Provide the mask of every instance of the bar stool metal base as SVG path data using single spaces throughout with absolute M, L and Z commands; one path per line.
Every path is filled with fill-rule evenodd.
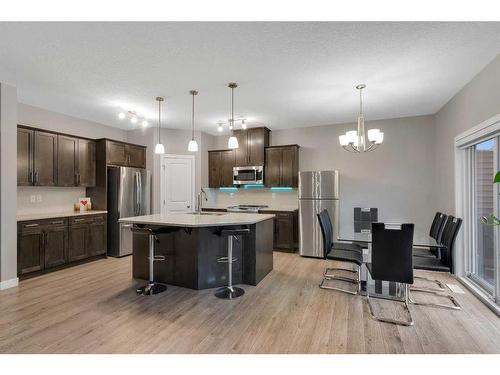
M 222 287 L 217 289 L 214 294 L 217 297 L 223 299 L 234 299 L 239 297 L 243 295 L 245 292 L 242 288 L 230 286 L 225 286 L 227 287 Z
M 159 294 L 167 290 L 167 286 L 163 284 L 154 282 L 146 285 L 137 289 L 136 292 L 137 294 L 142 295 L 149 296 Z

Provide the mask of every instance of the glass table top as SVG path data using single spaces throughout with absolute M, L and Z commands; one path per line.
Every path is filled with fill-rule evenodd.
M 338 237 L 338 241 L 340 241 L 366 243 L 368 244 L 372 242 L 371 232 L 365 231 L 358 233 L 353 231 L 341 231 Z M 445 246 L 439 243 L 435 239 L 431 237 L 426 233 L 421 233 L 415 230 L 413 241 L 413 246 L 419 247 L 440 248 Z

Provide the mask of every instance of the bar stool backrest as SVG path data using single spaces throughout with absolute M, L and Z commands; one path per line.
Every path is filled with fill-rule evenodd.
M 333 242 L 333 232 L 331 222 L 328 212 L 325 208 L 324 210 L 317 214 L 321 230 L 323 242 L 323 256 L 325 260 L 327 255 L 331 249 L 331 246 Z
M 432 238 L 435 238 L 437 242 L 441 242 L 441 240 L 446 222 L 447 222 L 448 216 L 445 214 L 441 214 L 442 216 L 440 219 L 439 226 L 437 232 L 437 236 Z
M 380 280 L 397 282 L 409 284 L 413 284 L 413 255 L 412 257 L 413 242 L 414 224 L 401 224 L 401 229 L 386 229 L 385 223 L 372 223 L 372 249 L 371 272 L 373 279 Z

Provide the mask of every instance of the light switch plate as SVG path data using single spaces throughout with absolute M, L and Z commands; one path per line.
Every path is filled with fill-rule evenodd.
M 32 203 L 36 203 L 36 197 L 35 195 L 31 195 L 30 198 L 30 202 Z

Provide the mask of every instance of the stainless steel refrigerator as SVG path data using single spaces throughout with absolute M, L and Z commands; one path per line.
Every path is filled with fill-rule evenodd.
M 150 171 L 140 168 L 118 167 L 110 167 L 107 169 L 108 175 L 107 185 L 108 229 L 108 256 L 119 257 L 132 254 L 132 240 L 131 225 L 118 223 L 119 218 L 146 215 L 151 213 L 150 201 L 151 199 L 151 176 Z
M 324 209 L 328 210 L 332 222 L 333 230 L 333 239 L 338 238 L 339 228 L 339 172 L 334 169 L 329 171 L 311 171 L 299 173 L 299 228 L 300 238 L 299 255 L 309 257 L 323 257 L 323 247 L 322 236 L 317 214 Z

